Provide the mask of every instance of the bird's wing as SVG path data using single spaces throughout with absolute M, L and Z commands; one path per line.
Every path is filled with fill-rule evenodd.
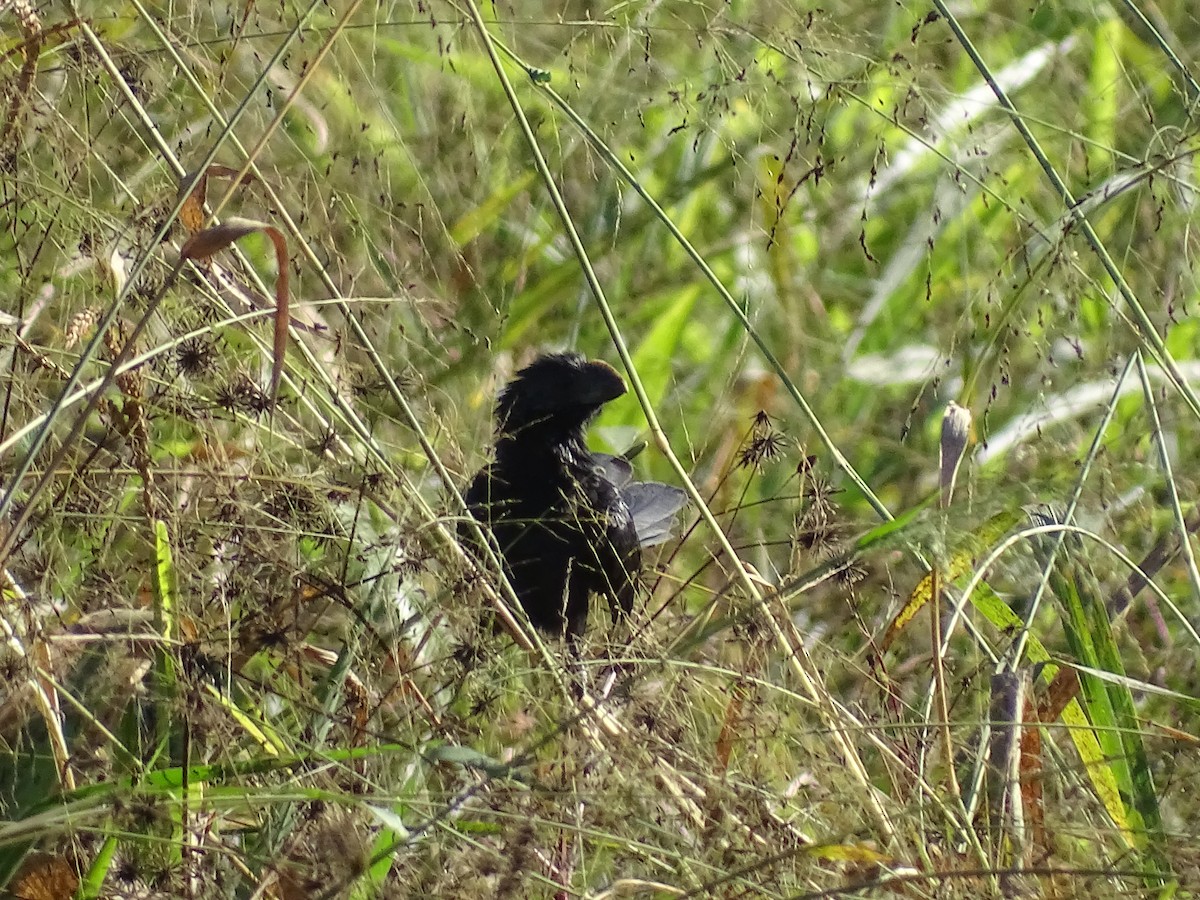
M 655 546 L 670 539 L 675 517 L 687 502 L 687 494 L 681 489 L 657 482 L 632 482 L 621 487 L 620 492 L 632 517 L 639 543 L 643 547 Z
M 624 458 L 600 452 L 592 452 L 591 456 L 594 464 L 600 468 L 605 478 L 618 489 L 622 488 L 632 481 L 633 471 L 631 464 Z

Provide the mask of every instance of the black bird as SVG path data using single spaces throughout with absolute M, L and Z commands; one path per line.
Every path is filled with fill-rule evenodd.
M 495 461 L 475 475 L 465 497 L 470 514 L 495 535 L 508 579 L 534 626 L 575 640 L 585 632 L 590 595 L 605 595 L 614 616 L 631 611 L 637 590 L 642 548 L 667 540 L 675 513 L 687 502 L 685 492 L 663 484 L 632 482 L 632 468 L 625 459 L 588 451 L 584 431 L 603 405 L 627 392 L 623 379 L 610 365 L 574 353 L 545 354 L 520 371 L 501 393 L 496 405 Z M 463 524 L 459 535 L 469 540 L 471 529 Z

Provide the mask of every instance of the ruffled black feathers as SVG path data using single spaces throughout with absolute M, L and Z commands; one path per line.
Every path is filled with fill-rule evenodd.
M 612 367 L 574 353 L 544 355 L 519 372 L 500 395 L 496 408 L 496 460 L 476 475 L 465 496 L 470 513 L 492 531 L 501 550 L 507 576 L 532 623 L 545 630 L 578 638 L 585 631 L 591 594 L 606 596 L 614 616 L 631 610 L 636 596 L 642 547 L 666 541 L 674 516 L 687 499 L 682 491 L 662 484 L 632 482 L 632 469 L 624 459 L 588 451 L 583 431 L 605 403 L 626 393 L 624 381 Z

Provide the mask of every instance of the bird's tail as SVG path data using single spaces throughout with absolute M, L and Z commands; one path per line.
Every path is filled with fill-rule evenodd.
M 663 543 L 671 538 L 676 515 L 687 503 L 687 494 L 681 489 L 657 482 L 636 482 L 632 480 L 632 467 L 626 459 L 601 453 L 592 453 L 594 460 L 603 470 L 606 477 L 619 491 L 631 514 L 640 545 L 644 548 Z
M 671 538 L 676 515 L 687 503 L 687 494 L 681 489 L 657 482 L 632 482 L 619 489 L 633 518 L 640 545 L 644 548 L 663 543 Z

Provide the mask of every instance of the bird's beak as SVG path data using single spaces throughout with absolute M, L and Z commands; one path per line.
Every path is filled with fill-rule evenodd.
M 586 393 L 586 401 L 590 403 L 603 404 L 624 395 L 627 391 L 627 387 L 623 378 L 611 365 L 603 361 L 595 360 L 588 363 L 589 376 L 587 380 Z

